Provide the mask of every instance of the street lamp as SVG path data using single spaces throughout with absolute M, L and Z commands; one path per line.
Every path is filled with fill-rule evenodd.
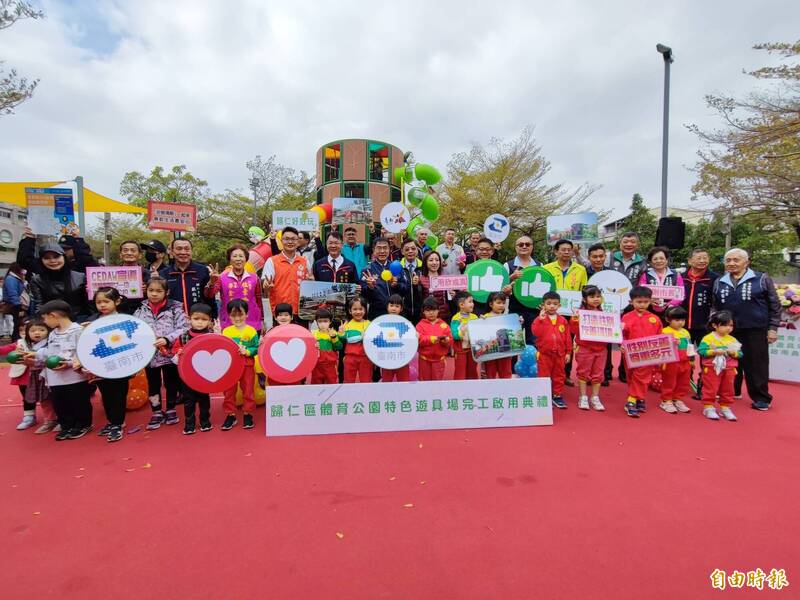
M 664 95 L 663 118 L 662 147 L 662 174 L 661 197 L 661 218 L 667 217 L 667 182 L 668 160 L 669 109 L 670 66 L 674 59 L 672 49 L 658 42 L 656 49 L 663 57 L 665 69 L 664 74 Z
M 252 191 L 253 195 L 253 227 L 258 226 L 257 207 L 257 191 L 259 182 L 257 177 L 253 175 L 249 180 L 250 187 Z

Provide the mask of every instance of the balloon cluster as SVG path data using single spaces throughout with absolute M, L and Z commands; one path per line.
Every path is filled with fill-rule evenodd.
M 538 377 L 537 350 L 533 345 L 527 345 L 523 351 L 519 356 L 514 368 L 515 373 L 520 377 L 529 378 Z
M 395 178 L 402 187 L 406 182 L 410 187 L 406 194 L 406 200 L 409 210 L 416 209 L 406 230 L 409 237 L 414 238 L 420 228 L 430 228 L 433 222 L 437 220 L 441 211 L 437 200 L 430 192 L 430 187 L 441 181 L 441 173 L 434 167 L 428 164 L 411 162 L 414 160 L 409 158 L 405 166 L 395 168 L 394 173 Z M 427 242 L 428 247 L 434 248 L 439 245 L 439 240 L 434 234 L 430 233 Z
M 332 203 L 326 203 L 313 206 L 308 212 L 310 212 L 318 215 L 320 224 L 328 223 L 332 219 L 333 209 Z

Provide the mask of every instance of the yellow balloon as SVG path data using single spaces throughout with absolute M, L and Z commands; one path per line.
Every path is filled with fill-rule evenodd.
M 256 270 L 252 264 L 253 263 L 247 262 L 245 265 L 245 271 L 252 274 L 256 273 Z
M 381 274 L 381 279 L 388 282 L 392 279 L 392 275 L 391 271 L 387 270 L 383 270 Z

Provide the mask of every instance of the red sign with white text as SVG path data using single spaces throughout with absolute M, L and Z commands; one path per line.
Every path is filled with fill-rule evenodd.
M 148 227 L 152 230 L 185 231 L 192 232 L 196 230 L 197 220 L 197 210 L 195 205 L 167 202 L 161 202 L 152 200 L 148 202 Z
M 232 387 L 239 381 L 245 366 L 239 347 L 233 340 L 220 334 L 204 334 L 189 341 L 183 348 L 179 358 L 178 369 L 181 379 L 192 389 L 201 393 L 222 392 Z

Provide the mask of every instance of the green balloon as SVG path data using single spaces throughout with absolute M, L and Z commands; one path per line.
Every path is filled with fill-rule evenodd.
M 421 216 L 417 216 L 412 219 L 407 227 L 406 231 L 411 238 L 415 237 L 415 230 L 420 227 L 424 226 L 424 221 Z
M 532 266 L 523 269 L 521 277 L 515 280 L 513 287 L 513 293 L 516 299 L 524 306 L 531 308 L 538 308 L 542 302 L 542 297 L 545 292 L 556 290 L 556 283 L 554 277 L 545 268 Z
M 415 174 L 417 179 L 424 182 L 430 186 L 434 185 L 440 181 L 442 177 L 440 172 L 436 168 L 431 165 L 422 163 L 416 163 L 414 166 Z
M 420 206 L 420 208 L 425 219 L 429 221 L 434 221 L 438 219 L 439 215 L 439 205 L 435 198 L 429 194 L 424 197 L 424 199 Z
M 427 192 L 421 188 L 411 188 L 408 192 L 406 196 L 408 202 L 414 206 L 420 206 L 428 196 Z
M 439 237 L 432 233 L 428 235 L 426 243 L 432 250 L 436 250 L 436 249 L 439 245 Z
M 49 356 L 45 361 L 45 366 L 48 368 L 53 369 L 59 366 L 62 362 L 62 358 L 54 355 L 55 356 Z
M 496 261 L 488 259 L 481 259 L 467 266 L 466 270 L 468 290 L 477 302 L 486 302 L 490 293 L 502 291 L 502 288 L 509 283 L 509 275 L 502 264 Z
M 405 166 L 401 166 L 394 168 L 393 172 L 396 186 L 401 184 L 401 180 L 405 179 L 406 170 Z
M 22 354 L 17 351 L 10 351 L 6 357 L 7 362 L 11 364 L 16 364 L 22 360 Z

